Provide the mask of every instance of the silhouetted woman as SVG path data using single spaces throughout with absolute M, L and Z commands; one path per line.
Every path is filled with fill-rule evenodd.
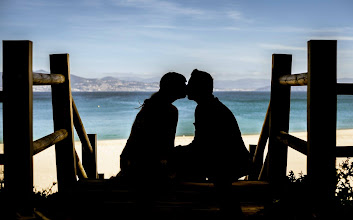
M 168 161 L 174 146 L 175 135 L 178 119 L 178 109 L 172 104 L 175 100 L 186 97 L 185 85 L 186 80 L 183 75 L 173 72 L 168 72 L 160 79 L 160 87 L 159 91 L 153 94 L 150 98 L 145 100 L 132 126 L 131 132 L 124 149 L 120 157 L 121 175 L 127 178 L 132 185 L 139 184 L 147 184 L 149 187 L 159 185 L 168 180 L 169 171 L 168 166 Z

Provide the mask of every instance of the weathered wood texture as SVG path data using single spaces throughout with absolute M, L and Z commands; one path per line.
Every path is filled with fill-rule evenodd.
M 308 42 L 308 75 L 307 108 L 308 147 L 307 162 L 307 168 L 308 180 L 311 186 L 311 197 L 313 206 L 321 215 L 330 214 L 333 210 L 334 205 L 333 201 L 335 193 L 336 183 L 336 176 L 335 165 L 336 157 L 335 153 L 336 149 L 336 122 L 337 100 L 336 88 L 337 78 L 337 66 L 336 62 L 337 58 L 337 41 L 312 40 Z
M 288 132 L 289 126 L 290 104 L 290 95 L 291 91 L 290 86 L 286 86 L 279 84 L 279 78 L 284 75 L 290 75 L 291 73 L 292 56 L 285 54 L 274 54 L 272 57 L 272 69 L 271 92 L 271 103 L 269 121 L 269 133 L 268 164 L 267 175 L 270 179 L 268 180 L 273 183 L 279 183 L 285 180 L 286 178 L 287 158 L 288 146 L 285 145 L 277 140 L 276 135 L 281 131 Z
M 337 83 L 337 95 L 353 95 L 353 84 L 347 83 Z
M 256 148 L 253 157 L 253 163 L 251 172 L 249 176 L 249 180 L 257 180 L 258 178 L 263 165 L 263 157 L 265 149 L 269 135 L 269 118 L 270 104 L 269 104 L 265 118 Z
M 5 159 L 4 176 L 5 174 L 5 188 L 11 195 L 11 202 L 16 202 L 19 207 L 28 205 L 33 189 L 33 161 L 32 157 L 33 153 L 32 108 L 32 101 L 33 97 L 32 88 L 32 41 L 3 41 L 3 91 L 4 95 L 3 110 L 3 136 Z
M 56 131 L 53 133 L 34 141 L 33 146 L 33 155 L 35 155 L 40 152 L 57 143 L 63 140 L 68 136 L 68 132 L 64 129 L 59 129 L 61 130 Z
M 55 145 L 56 155 L 57 172 L 58 188 L 59 192 L 66 192 L 71 191 L 76 180 L 76 158 L 74 145 L 73 124 L 72 99 L 70 81 L 69 54 L 54 54 L 50 56 L 50 68 L 52 73 L 62 74 L 65 78 L 65 82 L 61 84 L 52 85 L 52 102 L 53 108 L 54 130 L 65 129 L 68 134 L 67 138 Z
M 292 148 L 305 155 L 307 155 L 307 142 L 301 139 L 291 135 L 285 132 L 281 131 L 280 132 L 277 136 L 277 140 L 286 145 Z
M 65 78 L 63 75 L 59 74 L 50 74 L 34 73 L 33 76 L 33 85 L 45 85 L 60 84 L 64 82 L 65 82 Z
M 280 77 L 279 79 L 279 83 L 282 85 L 297 86 L 303 86 L 307 85 L 307 73 L 302 73 L 298 74 L 286 75 Z

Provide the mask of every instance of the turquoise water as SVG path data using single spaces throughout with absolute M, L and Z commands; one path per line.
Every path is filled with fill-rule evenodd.
M 139 106 L 143 103 L 144 99 L 148 98 L 153 93 L 147 92 L 75 92 L 73 96 L 83 122 L 87 133 L 97 133 L 99 140 L 110 139 L 123 139 L 128 137 L 130 132 L 131 126 L 138 111 Z M 270 96 L 270 92 L 216 92 L 215 96 L 219 98 L 234 114 L 238 121 L 242 134 L 255 134 L 260 133 L 269 102 Z M 33 132 L 34 140 L 53 132 L 51 97 L 51 93 L 34 93 L 33 114 Z M 293 92 L 291 99 L 290 126 L 290 131 L 306 131 L 306 92 Z M 196 103 L 187 99 L 178 100 L 174 103 L 179 110 L 179 121 L 177 131 L 178 136 L 194 134 L 194 111 Z M 337 128 L 341 129 L 348 128 L 353 128 L 353 112 L 352 110 L 353 96 L 338 96 Z M 1 125 L 0 140 L 2 142 L 2 127 Z M 0 122 L 2 125 L 2 116 Z

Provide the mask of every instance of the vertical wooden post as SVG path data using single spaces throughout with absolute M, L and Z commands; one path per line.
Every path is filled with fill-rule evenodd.
M 83 151 L 82 149 L 82 162 L 88 177 L 89 178 L 93 179 L 97 179 L 97 174 L 98 176 L 97 169 L 97 135 L 95 134 L 88 134 L 88 137 L 92 147 L 93 151 L 93 153 L 92 153 L 88 151 Z
M 312 40 L 308 42 L 308 82 L 307 105 L 308 148 L 307 163 L 307 169 L 308 179 L 311 186 L 311 190 L 313 202 L 312 203 L 317 211 L 322 214 L 322 217 L 333 209 L 333 202 L 335 191 L 336 178 L 335 165 L 336 158 L 335 154 L 336 144 L 336 122 L 337 100 L 336 88 L 337 78 L 336 67 L 337 53 L 337 41 Z
M 72 190 L 73 184 L 77 181 L 76 176 L 76 161 L 74 144 L 73 123 L 72 100 L 70 80 L 69 58 L 69 54 L 52 54 L 50 57 L 50 65 L 51 73 L 64 75 L 65 79 L 64 83 L 51 86 L 52 90 L 52 102 L 53 110 L 54 130 L 66 129 L 68 133 L 68 137 L 55 145 L 56 155 L 57 172 L 58 188 L 59 192 L 68 192 Z
M 279 84 L 279 77 L 291 74 L 292 55 L 282 54 L 274 54 L 272 57 L 272 69 L 271 92 L 270 108 L 269 121 L 269 142 L 268 157 L 269 161 L 268 166 L 268 177 L 270 182 L 275 183 L 280 183 L 286 177 L 287 159 L 288 146 L 285 145 L 276 140 L 276 135 L 281 131 L 288 132 L 289 128 L 290 102 L 290 86 L 284 86 Z
M 4 95 L 3 110 L 3 135 L 5 159 L 5 187 L 11 198 L 8 202 L 16 202 L 16 206 L 24 207 L 28 206 L 33 190 L 33 153 L 32 108 L 33 95 L 32 88 L 32 41 L 3 41 L 3 91 Z

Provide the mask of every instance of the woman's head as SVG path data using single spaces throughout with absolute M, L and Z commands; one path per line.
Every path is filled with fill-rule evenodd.
M 174 72 L 169 72 L 164 75 L 163 76 L 160 81 L 160 88 L 159 92 L 170 98 L 170 99 L 174 101 L 181 98 L 185 98 L 186 96 L 186 78 L 182 75 L 178 73 Z

